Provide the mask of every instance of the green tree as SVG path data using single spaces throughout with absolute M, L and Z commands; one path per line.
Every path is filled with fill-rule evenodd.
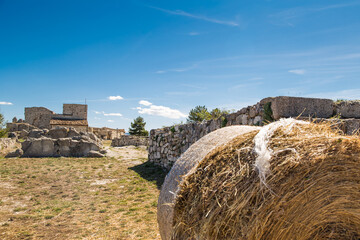
M 212 110 L 209 112 L 207 108 L 204 106 L 197 106 L 189 112 L 189 115 L 187 121 L 190 122 L 201 122 L 205 120 L 217 119 L 221 117 L 224 117 L 222 116 L 230 113 L 230 111 L 228 110 L 216 108 Z
M 146 123 L 143 118 L 139 116 L 131 123 L 131 127 L 129 129 L 129 133 L 130 135 L 143 136 L 148 136 L 148 132 L 145 128 Z
M 210 112 L 212 120 L 213 119 L 217 119 L 223 116 L 224 115 L 228 114 L 231 112 L 228 110 L 222 109 L 222 110 L 218 108 L 216 108 L 214 109 Z
M 202 122 L 204 120 L 210 120 L 211 118 L 211 114 L 210 114 L 205 106 L 197 106 L 189 112 L 189 115 L 187 121 L 190 122 Z
M 3 114 L 0 113 L 0 137 L 6 137 L 7 135 L 7 130 L 8 129 L 4 128 L 5 124 L 5 122 Z

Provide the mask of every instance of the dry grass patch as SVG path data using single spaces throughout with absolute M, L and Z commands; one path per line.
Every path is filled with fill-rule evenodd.
M 24 158 L 22 159 L 0 159 L 0 239 L 159 239 L 156 217 L 156 205 L 159 189 L 165 174 L 162 170 L 147 162 L 137 165 L 131 165 L 131 161 L 127 162 L 113 158 L 94 159 L 76 158 L 62 158 L 30 159 Z

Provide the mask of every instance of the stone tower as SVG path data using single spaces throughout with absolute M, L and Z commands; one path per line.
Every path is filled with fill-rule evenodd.
M 87 120 L 87 105 L 81 104 L 63 104 L 63 115 L 71 116 L 77 118 Z

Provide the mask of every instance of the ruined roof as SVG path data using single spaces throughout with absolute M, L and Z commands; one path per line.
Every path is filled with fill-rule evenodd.
M 88 124 L 87 120 L 63 120 L 57 119 L 54 119 L 50 120 L 50 125 L 60 125 L 77 126 L 88 126 Z

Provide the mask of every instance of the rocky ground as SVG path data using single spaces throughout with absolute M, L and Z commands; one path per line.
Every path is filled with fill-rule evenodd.
M 107 147 L 107 156 L 102 158 L 14 158 L 8 159 L 0 158 L 0 239 L 159 239 L 156 217 L 157 197 L 165 174 L 163 170 L 147 162 L 147 153 L 145 147 L 129 147 L 115 148 Z

